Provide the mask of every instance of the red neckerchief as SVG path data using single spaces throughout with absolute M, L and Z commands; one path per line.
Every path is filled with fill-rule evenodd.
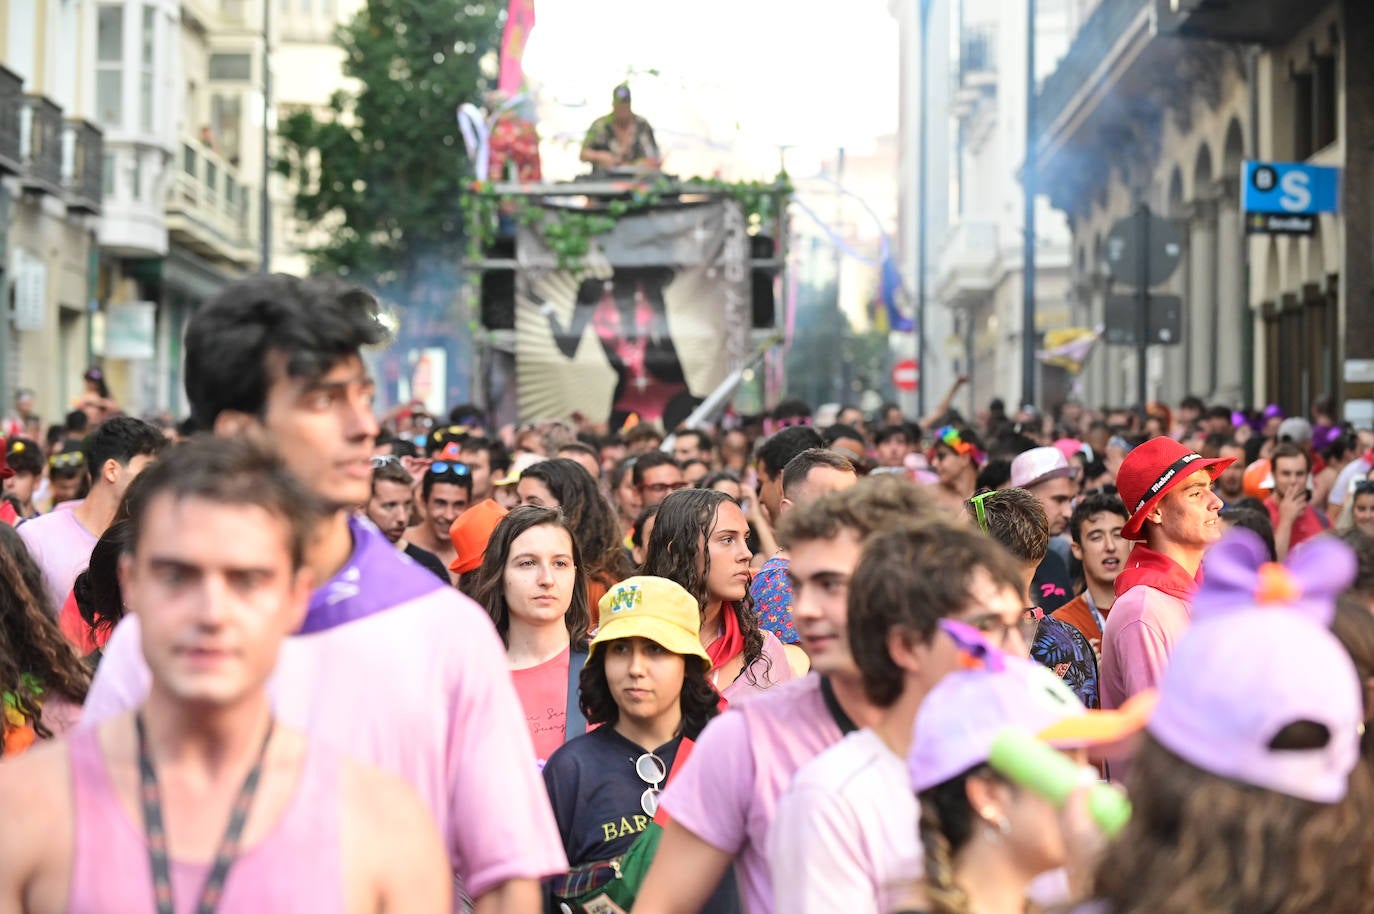
M 1134 586 L 1143 585 L 1151 587 L 1186 601 L 1195 593 L 1202 577 L 1201 569 L 1196 576 L 1189 575 L 1183 567 L 1167 556 L 1151 549 L 1142 543 L 1137 543 L 1127 557 L 1126 566 L 1115 580 L 1115 593 L 1119 597 Z
M 738 619 L 732 603 L 724 603 L 722 607 L 723 630 L 720 636 L 707 646 L 706 650 L 711 662 L 713 669 L 718 669 L 731 661 L 745 650 L 745 641 Z
M 705 648 L 713 669 L 719 669 L 741 654 L 745 648 L 745 641 L 733 603 L 723 603 L 722 608 L 723 629 L 721 635 Z M 717 685 L 717 690 L 721 692 L 719 710 L 724 711 L 729 705 L 723 694 L 723 687 Z

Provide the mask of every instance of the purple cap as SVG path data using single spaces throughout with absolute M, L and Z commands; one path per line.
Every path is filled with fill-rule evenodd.
M 1186 761 L 1213 774 L 1314 802 L 1335 803 L 1345 796 L 1349 776 L 1359 759 L 1359 741 L 1364 719 L 1362 686 L 1348 653 L 1330 631 L 1337 595 L 1355 579 L 1355 557 L 1341 541 L 1327 537 L 1316 538 L 1294 552 L 1286 566 L 1266 562 L 1266 548 L 1253 532 L 1236 527 L 1204 559 L 1204 581 L 1192 604 L 1194 624 L 1180 641 L 1161 680 L 1159 701 L 1148 730 L 1160 743 Z M 1270 749 L 1270 742 L 1288 725 L 1302 721 L 1322 724 L 1330 735 L 1324 746 L 1311 749 Z
M 994 741 L 1002 730 L 1013 726 L 1034 734 L 1063 720 L 1083 714 L 1085 709 L 1065 683 L 1044 666 L 1019 658 L 1007 657 L 1000 671 L 985 669 L 961 671 L 946 675 L 925 698 L 916 718 L 908 761 L 913 790 L 918 793 L 949 780 L 987 761 Z

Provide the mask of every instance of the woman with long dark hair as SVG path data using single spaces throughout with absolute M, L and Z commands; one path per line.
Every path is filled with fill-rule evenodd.
M 565 458 L 555 458 L 534 464 L 523 471 L 516 486 L 521 504 L 562 509 L 586 563 L 583 571 L 588 587 L 588 605 L 592 608 L 591 623 L 594 628 L 597 621 L 596 605 L 609 587 L 632 574 L 634 570 L 625 552 L 613 509 L 601 493 L 596 480 L 578 462 Z
M 763 690 L 794 677 L 785 652 L 777 637 L 761 630 L 749 599 L 751 553 L 746 543 L 748 525 L 741 507 L 725 493 L 704 489 L 687 489 L 672 493 L 662 501 L 652 529 L 642 573 L 675 581 L 697 599 L 701 616 L 700 637 L 712 662 L 712 680 L 727 700 L 745 690 Z
M 585 658 L 589 616 L 586 585 L 578 543 L 569 522 L 558 509 L 529 506 L 515 508 L 496 526 L 476 575 L 475 598 L 487 610 L 506 648 L 513 679 L 541 765 L 571 735 L 577 735 L 586 728 L 578 706 L 576 683 Z
M 0 755 L 17 755 L 38 739 L 46 739 L 63 733 L 78 720 L 90 681 L 90 673 L 59 630 L 49 607 L 42 573 L 13 527 L 0 523 Z
M 709 659 L 699 640 L 699 615 L 695 599 L 682 587 L 666 579 L 637 575 L 615 585 L 602 600 L 601 615 L 606 621 L 592 641 L 588 661 L 580 676 L 581 706 L 588 722 L 602 726 L 570 741 L 553 754 L 542 771 L 570 866 L 611 860 L 625 853 L 651 822 L 657 810 L 658 796 L 679 756 L 718 712 L 719 695 L 708 679 Z M 737 891 L 728 877 L 704 910 L 715 913 L 737 909 Z

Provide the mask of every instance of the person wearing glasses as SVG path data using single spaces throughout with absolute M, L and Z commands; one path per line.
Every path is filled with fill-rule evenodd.
M 453 523 L 468 507 L 472 499 L 471 475 L 467 466 L 449 459 L 433 461 L 425 472 L 420 484 L 420 522 L 407 530 L 405 536 L 408 541 L 437 556 L 446 569 L 458 557 L 448 532 Z M 450 576 L 450 583 L 457 584 L 456 576 Z
M 449 573 L 436 555 L 404 539 L 414 506 L 415 482 L 398 457 L 386 455 L 372 457 L 372 483 L 371 496 L 361 511 L 381 532 L 386 538 L 407 556 L 446 583 L 450 583 Z
M 803 765 L 778 803 L 768 842 L 775 911 L 796 914 L 843 911 L 847 914 L 888 914 L 922 876 L 918 805 L 909 791 L 901 790 L 914 722 L 932 689 L 958 667 L 959 654 L 945 630 L 954 621 L 1013 632 L 1022 608 L 1020 568 L 1004 551 L 974 529 L 941 519 L 873 537 L 864 547 L 851 580 L 846 627 L 855 669 L 878 718 Z
M 671 455 L 657 450 L 637 456 L 631 472 L 634 486 L 640 498 L 640 510 L 663 501 L 669 494 L 688 488 L 690 484 L 684 478 L 680 467 Z
M 92 550 L 101 535 L 111 523 L 126 489 L 167 443 L 162 434 L 150 424 L 131 417 L 117 416 L 102 423 L 87 437 L 83 451 L 82 469 L 90 474 L 91 489 L 84 499 L 27 522 L 19 528 L 20 536 L 43 571 L 49 601 L 54 617 L 71 591 L 77 575 L 86 567 Z M 59 462 L 72 455 L 65 453 L 51 458 Z
M 599 727 L 568 742 L 552 754 L 542 772 L 570 866 L 609 860 L 624 854 L 657 813 L 659 795 L 679 756 L 717 714 L 719 697 L 708 678 L 710 661 L 699 640 L 699 616 L 695 598 L 678 584 L 663 578 L 639 575 L 618 583 L 603 598 L 599 610 L 605 622 L 589 646 L 589 656 L 579 678 L 581 708 L 588 722 Z M 701 910 L 715 913 L 739 909 L 733 880 L 727 879 Z

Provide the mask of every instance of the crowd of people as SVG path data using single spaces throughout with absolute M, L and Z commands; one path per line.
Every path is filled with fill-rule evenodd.
M 344 911 L 713 914 L 851 910 L 888 914 L 1374 911 L 1374 779 L 1374 710 L 1374 431 L 1346 425 L 1326 400 L 1301 417 L 1184 402 L 1135 408 L 955 411 L 957 388 L 926 417 L 784 402 L 762 417 L 725 416 L 709 427 L 607 429 L 578 416 L 498 429 L 471 403 L 433 417 L 412 402 L 377 416 L 364 351 L 386 339 L 371 295 L 335 282 L 263 275 L 233 284 L 194 313 L 185 336 L 186 422 L 124 416 L 95 370 L 74 412 L 45 433 L 26 390 L 5 425 L 0 557 L 0 912 Z

